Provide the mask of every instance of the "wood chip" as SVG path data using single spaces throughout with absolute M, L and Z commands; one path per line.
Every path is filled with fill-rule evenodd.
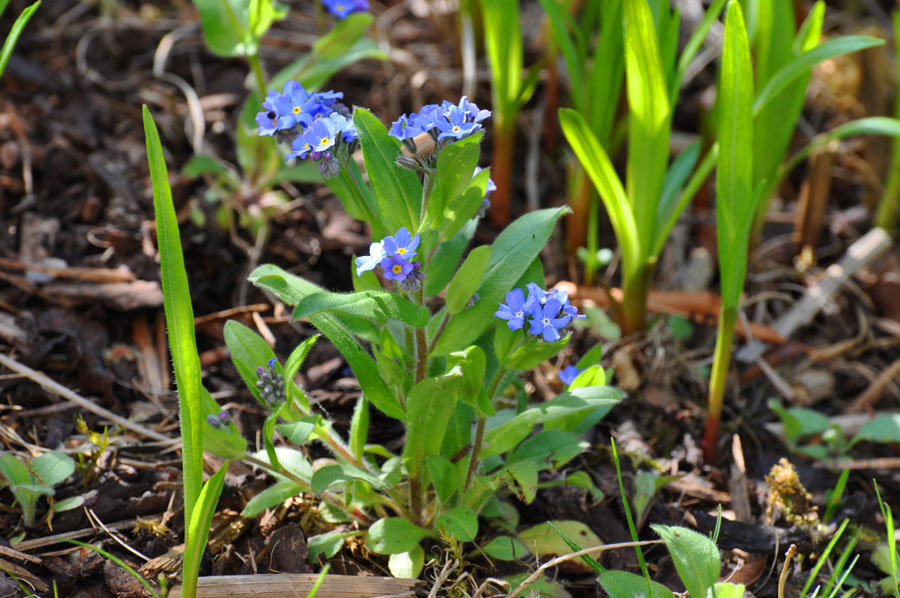
M 268 598 L 294 598 L 308 595 L 318 578 L 317 574 L 259 574 L 259 575 L 213 576 L 199 578 L 196 598 L 257 598 L 262 595 Z M 398 598 L 415 596 L 420 583 L 416 580 L 381 577 L 370 577 L 335 575 L 327 575 L 316 593 L 317 598 L 362 598 L 387 597 Z M 169 598 L 181 598 L 181 586 L 175 586 L 169 594 Z
M 98 303 L 123 311 L 129 311 L 149 307 L 158 307 L 163 305 L 163 294 L 158 282 L 139 280 L 137 281 L 102 284 L 90 283 L 54 283 L 41 286 L 44 295 L 55 298 L 59 303 L 70 306 L 82 305 Z

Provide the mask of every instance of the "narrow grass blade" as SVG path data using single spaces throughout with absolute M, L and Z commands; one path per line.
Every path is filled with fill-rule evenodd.
M 563 108 L 559 112 L 560 125 L 567 140 L 597 189 L 609 215 L 617 240 L 622 251 L 626 267 L 634 268 L 639 265 L 641 253 L 640 239 L 631 205 L 620 180 L 608 156 L 585 120 L 577 111 Z
M 204 484 L 186 531 L 186 541 L 184 555 L 182 581 L 182 597 L 187 598 L 195 598 L 200 564 L 207 540 L 210 526 L 218 500 L 223 488 L 225 476 L 230 463 L 226 461 L 220 469 Z
M 840 526 L 834 534 L 825 549 L 818 557 L 815 565 L 809 575 L 799 596 L 802 598 L 806 597 L 809 590 L 815 582 L 819 572 L 828 560 L 829 556 L 845 530 L 849 523 L 849 519 L 844 519 Z
M 712 25 L 725 7 L 727 0 L 715 0 L 709 7 L 700 23 L 685 46 L 678 61 L 677 70 L 670 89 L 670 103 L 674 105 L 687 70 L 705 40 Z
M 656 206 L 659 200 L 668 161 L 671 110 L 665 76 L 661 59 L 659 43 L 650 10 L 645 0 L 625 0 L 625 63 L 627 99 L 630 111 L 628 140 L 629 146 L 626 179 L 627 194 L 631 205 L 638 237 L 643 249 L 648 249 L 656 224 Z
M 26 8 L 15 21 L 0 50 L 0 78 L 5 70 L 7 63 L 18 40 L 24 28 L 34 13 L 39 7 L 41 3 L 39 0 Z M 5 2 L 3 7 L 5 10 Z
M 143 108 L 143 120 L 150 173 L 153 185 L 154 206 L 157 226 L 157 239 L 161 262 L 161 278 L 168 335 L 178 391 L 182 446 L 185 513 L 185 521 L 191 521 L 193 509 L 199 496 L 202 482 L 202 431 L 203 419 L 201 399 L 201 374 L 193 321 L 193 313 L 178 227 L 163 151 L 157 129 L 149 110 L 145 104 Z
M 747 243 L 755 212 L 752 183 L 753 167 L 753 121 L 751 109 L 753 94 L 753 75 L 748 41 L 739 3 L 732 1 L 729 5 L 726 21 L 726 31 L 719 88 L 719 150 L 716 174 L 716 217 L 723 306 L 735 307 L 742 289 L 746 270 Z
M 884 44 L 884 40 L 870 36 L 858 35 L 851 35 L 829 40 L 792 60 L 775 73 L 758 95 L 753 105 L 753 112 L 756 116 L 782 89 L 820 62 L 842 54 L 850 53 Z
M 551 521 L 547 521 L 548 525 L 558 534 L 572 551 L 575 553 L 583 549 Z M 596 559 L 591 556 L 586 554 L 581 556 L 581 560 L 597 573 L 602 574 L 605 570 Z
M 143 576 L 123 561 L 114 555 L 99 547 L 77 540 L 69 538 L 60 538 L 61 541 L 70 543 L 93 551 L 116 564 L 127 572 L 144 586 L 153 598 L 159 598 L 160 594 L 155 589 Z

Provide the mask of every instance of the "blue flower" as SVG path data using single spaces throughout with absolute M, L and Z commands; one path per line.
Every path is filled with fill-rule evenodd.
M 256 121 L 259 126 L 258 134 L 261 136 L 273 136 L 277 131 L 290 128 L 293 124 L 289 125 L 285 116 L 278 110 L 283 97 L 281 93 L 273 90 L 268 93 L 266 99 L 263 103 L 264 111 L 257 113 L 256 117 Z
M 386 256 L 384 250 L 383 243 L 379 242 L 370 244 L 369 255 L 357 257 L 355 261 L 358 276 L 361 276 L 363 272 L 372 270 L 381 263 Z
M 414 269 L 414 263 L 405 260 L 399 255 L 394 255 L 389 257 L 385 257 L 380 264 L 384 271 L 385 278 L 389 280 L 395 280 L 401 283 Z
M 497 311 L 493 316 L 506 320 L 510 330 L 519 330 L 524 326 L 525 318 L 529 311 L 529 306 L 526 301 L 524 293 L 522 289 L 517 288 L 506 294 L 506 305 L 501 303 Z
M 382 241 L 385 254 L 388 257 L 397 257 L 402 260 L 407 261 L 416 255 L 416 250 L 420 241 L 420 237 L 418 234 L 411 236 L 410 231 L 404 227 L 398 230 L 395 236 L 387 236 Z
M 421 108 L 418 113 L 414 115 L 414 118 L 411 117 L 411 124 L 423 131 L 429 131 L 437 127 L 437 121 L 442 118 L 441 107 L 435 104 L 429 104 Z
M 345 18 L 350 14 L 357 12 L 367 11 L 369 8 L 368 0 L 322 0 L 325 7 L 334 15 L 341 19 Z
M 278 114 L 283 117 L 288 125 L 287 128 L 292 128 L 296 123 L 306 127 L 311 121 L 310 109 L 314 107 L 315 102 L 305 88 L 297 81 L 288 81 L 285 85 L 283 93 L 278 96 L 274 103 L 277 108 Z
M 307 157 L 312 150 L 312 146 L 306 139 L 304 135 L 299 135 L 292 143 L 292 149 L 294 150 L 286 155 L 286 159 L 289 160 L 296 157 L 303 159 Z
M 559 329 L 563 328 L 570 321 L 571 317 L 557 317 L 560 312 L 562 305 L 558 299 L 550 298 L 542 306 L 539 302 L 533 303 L 530 314 L 533 319 L 530 322 L 529 333 L 535 335 L 542 335 L 545 341 L 550 342 L 556 341 L 560 339 Z
M 569 365 L 557 374 L 558 379 L 567 385 L 571 385 L 575 378 L 585 370 L 580 370 L 574 365 Z
M 467 96 L 463 96 L 460 100 L 458 107 L 464 110 L 468 118 L 469 118 L 476 123 L 480 123 L 487 118 L 491 116 L 492 112 L 489 110 L 483 109 L 479 109 L 477 105 L 467 100 Z
M 322 152 L 334 146 L 337 138 L 337 133 L 333 122 L 329 119 L 321 118 L 313 121 L 303 134 L 303 139 L 312 146 L 313 150 L 317 152 Z
M 413 138 L 422 133 L 423 129 L 416 124 L 418 116 L 415 112 L 410 115 L 403 114 L 398 120 L 393 123 L 389 133 L 391 136 L 401 141 Z
M 358 139 L 358 133 L 352 120 L 336 112 L 332 112 L 328 117 L 336 136 L 340 135 L 341 139 L 348 143 Z
M 436 124 L 439 131 L 438 139 L 442 140 L 449 137 L 456 139 L 461 139 L 481 128 L 481 125 L 467 121 L 466 114 L 464 110 L 452 105 L 450 109 L 444 112 L 445 119 L 436 119 Z

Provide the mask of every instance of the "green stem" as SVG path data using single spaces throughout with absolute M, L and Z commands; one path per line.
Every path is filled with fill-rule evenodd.
M 480 458 L 480 453 L 482 449 L 486 424 L 486 416 L 481 415 L 478 420 L 475 437 L 464 486 L 464 491 L 468 489 L 470 485 L 478 466 Z M 488 392 L 489 401 L 492 403 L 501 381 L 506 374 L 506 370 L 500 368 Z
M 621 305 L 621 317 L 619 322 L 623 336 L 641 332 L 645 329 L 647 300 L 655 264 L 655 258 L 644 263 L 637 271 L 624 275 L 623 286 L 623 297 Z
M 708 411 L 706 425 L 702 443 L 702 447 L 705 461 L 710 465 L 715 462 L 717 452 L 718 432 L 731 357 L 737 310 L 735 306 L 727 307 L 723 305 L 721 309 L 708 397 Z
M 265 100 L 266 90 L 266 82 L 258 53 L 248 56 L 248 61 L 256 79 L 257 92 L 258 91 L 260 101 Z
M 241 459 L 246 462 L 265 470 L 271 473 L 286 477 L 298 485 L 302 487 L 302 491 L 312 493 L 310 482 L 304 479 L 284 468 L 276 468 L 266 462 L 256 458 L 249 454 L 245 454 Z M 322 492 L 320 497 L 342 511 L 346 511 L 361 523 L 365 525 L 372 523 L 371 519 L 364 513 L 355 508 L 348 509 L 342 500 L 330 493 L 326 492 Z
M 437 344 L 446 328 L 450 318 L 449 310 L 443 318 L 439 327 L 433 338 L 431 343 L 428 348 L 428 354 L 432 353 Z

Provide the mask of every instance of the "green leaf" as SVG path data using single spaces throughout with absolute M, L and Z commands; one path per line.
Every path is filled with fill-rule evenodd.
M 79 495 L 55 502 L 54 507 L 54 511 L 58 513 L 63 512 L 81 507 L 84 503 L 84 495 Z
M 314 562 L 320 554 L 326 559 L 330 559 L 336 555 L 343 546 L 344 540 L 351 533 L 345 532 L 331 531 L 308 538 L 309 556 L 310 561 Z
M 185 521 L 192 521 L 194 506 L 199 498 L 203 477 L 203 430 L 204 418 L 201 393 L 201 371 L 195 335 L 193 312 L 176 216 L 163 152 L 157 129 L 147 105 L 142 108 L 143 122 L 150 173 L 152 180 L 157 239 L 161 264 L 161 279 L 168 336 L 174 368 L 179 400 L 179 417 L 181 430 L 185 513 Z
M 552 522 L 548 522 L 548 524 L 565 542 L 572 552 L 578 552 L 582 549 L 575 541 L 568 537 L 566 533 Z M 589 554 L 583 554 L 580 558 L 584 563 L 598 574 L 602 574 L 605 570 L 596 559 Z M 576 473 L 586 473 L 582 471 Z
M 743 598 L 745 595 L 745 587 L 743 584 L 723 583 L 717 583 L 715 585 L 715 594 L 716 598 Z
M 0 472 L 6 480 L 10 487 L 14 489 L 18 486 L 26 485 L 32 483 L 33 478 L 27 466 L 19 459 L 15 456 L 10 454 L 4 454 L 0 456 Z
M 393 577 L 403 579 L 417 579 L 424 565 L 424 550 L 418 545 L 411 550 L 406 552 L 393 554 L 389 557 L 388 567 Z
M 368 433 L 370 418 L 368 402 L 363 394 L 358 399 L 356 404 L 351 422 L 349 438 L 351 452 L 357 459 L 361 459 L 365 448 Z
M 295 320 L 323 312 L 337 312 L 375 318 L 383 323 L 392 318 L 397 319 L 412 326 L 422 327 L 426 325 L 431 317 L 427 307 L 415 304 L 396 293 L 374 290 L 350 293 L 319 292 L 308 295 L 298 303 L 292 317 Z
M 532 460 L 522 460 L 507 466 L 506 470 L 511 476 L 518 486 L 520 491 L 520 498 L 524 503 L 529 504 L 533 501 L 536 495 L 538 484 L 538 470 L 536 462 Z
M 316 427 L 319 416 L 312 416 L 295 422 L 285 423 L 280 423 L 276 424 L 277 429 L 293 444 L 299 446 L 305 443 Z
M 756 97 L 753 103 L 753 114 L 758 115 L 767 104 L 786 86 L 821 62 L 843 54 L 854 52 L 885 44 L 884 40 L 874 37 L 862 35 L 850 35 L 828 40 L 795 58 L 776 72 Z
M 260 335 L 241 323 L 230 319 L 224 326 L 224 337 L 232 362 L 251 393 L 262 406 L 269 407 L 260 400 L 260 391 L 256 384 L 258 378 L 256 369 L 260 366 L 266 368 L 269 360 L 276 357 L 274 351 Z
M 427 378 L 418 383 L 410 392 L 407 401 L 408 424 L 406 441 L 404 445 L 403 458 L 410 478 L 421 478 L 427 458 L 440 454 L 441 447 L 450 419 L 454 412 L 462 381 L 462 375 L 458 368 L 445 375 L 437 378 Z
M 62 453 L 44 453 L 33 460 L 31 466 L 31 470 L 41 482 L 51 487 L 61 483 L 67 478 L 75 472 L 75 463 L 73 459 L 67 455 Z
M 624 571 L 605 571 L 598 579 L 599 583 L 611 598 L 634 598 L 640 596 L 647 598 L 674 598 L 674 593 L 663 585 L 630 572 Z
M 294 378 L 309 352 L 319 337 L 319 335 L 315 335 L 306 339 L 302 342 L 292 351 L 285 364 L 283 374 L 283 378 L 288 397 L 291 401 L 295 401 L 299 403 L 302 410 L 307 414 L 310 409 L 309 400 L 304 390 L 294 382 Z
M 715 0 L 709 7 L 700 23 L 694 31 L 681 53 L 678 62 L 677 71 L 670 89 L 670 103 L 674 105 L 682 84 L 685 73 L 706 39 L 711 26 L 715 22 L 728 0 Z
M 531 341 L 517 348 L 511 353 L 503 359 L 503 364 L 506 369 L 513 370 L 530 370 L 555 355 L 567 345 L 571 337 L 570 333 L 554 342 L 545 342 Z
M 491 257 L 478 290 L 479 298 L 473 307 L 451 317 L 450 321 L 434 352 L 435 355 L 444 355 L 470 345 L 495 320 L 493 316 L 498 305 L 535 258 L 546 243 L 559 217 L 566 212 L 568 208 L 553 208 L 527 213 L 508 226 L 497 238 L 491 246 Z
M 574 153 L 594 184 L 609 216 L 618 243 L 623 255 L 623 264 L 628 264 L 628 268 L 635 268 L 640 264 L 642 253 L 642 242 L 633 210 L 622 184 L 607 154 L 581 114 L 570 109 L 560 108 L 558 115 L 561 128 Z
M 491 72 L 493 107 L 497 113 L 494 118 L 515 118 L 512 112 L 517 109 L 516 100 L 520 93 L 522 86 L 521 74 L 523 70 L 522 53 L 522 36 L 518 0 L 480 0 L 486 48 Z
M 449 282 L 457 268 L 460 258 L 471 240 L 477 227 L 477 221 L 469 219 L 466 224 L 448 240 L 439 245 L 425 273 L 424 292 L 426 297 L 433 297 L 440 293 Z
M 598 546 L 603 543 L 589 527 L 580 521 L 560 520 L 553 520 L 536 525 L 520 532 L 517 537 L 535 556 L 542 557 L 548 555 L 561 555 L 568 554 L 571 550 L 568 544 L 553 527 L 560 530 L 581 549 Z
M 575 413 L 588 413 L 598 410 L 607 412 L 619 401 L 619 394 L 615 389 L 608 387 L 588 387 L 565 392 L 553 399 L 530 408 L 506 422 L 490 430 L 486 435 L 486 446 L 482 453 L 482 458 L 504 453 L 512 449 L 528 436 L 535 425 L 559 417 Z
M 480 153 L 480 143 L 483 137 L 483 132 L 478 132 L 444 147 L 439 153 L 434 176 L 434 185 L 428 200 L 425 217 L 422 228 L 438 228 L 445 221 L 445 211 L 456 202 L 458 197 L 470 186 Z
M 395 393 L 387 385 L 381 377 L 375 361 L 356 340 L 346 324 L 332 314 L 320 313 L 309 316 L 310 322 L 331 340 L 344 356 L 356 375 L 364 394 L 376 407 L 387 415 L 402 420 L 406 419 L 405 413 Z M 319 287 L 301 278 L 288 273 L 274 265 L 264 265 L 250 273 L 249 280 L 256 285 L 271 291 L 282 300 L 291 305 L 296 305 L 307 295 L 323 291 Z
M 359 12 L 348 15 L 345 19 L 338 21 L 329 33 L 319 38 L 312 47 L 318 57 L 329 59 L 338 57 L 349 50 L 353 43 L 362 37 L 374 20 L 374 16 L 366 12 Z
M 395 554 L 412 551 L 420 541 L 428 535 L 428 531 L 417 526 L 405 518 L 397 517 L 380 519 L 370 526 L 365 537 L 367 548 L 377 554 Z
M 491 246 L 484 245 L 475 248 L 471 251 L 453 278 L 447 291 L 446 300 L 447 308 L 450 314 L 454 315 L 466 309 L 467 304 L 481 283 L 486 268 L 491 255 Z
M 525 545 L 519 539 L 508 536 L 498 536 L 493 539 L 486 545 L 482 547 L 482 551 L 486 553 L 491 558 L 504 561 L 510 561 L 523 560 L 531 554 Z
M 471 508 L 463 505 L 459 505 L 448 512 L 437 517 L 437 525 L 443 534 L 454 537 L 458 542 L 470 542 L 474 540 L 478 532 L 478 523 L 477 516 Z
M 241 513 L 241 517 L 254 518 L 265 510 L 272 508 L 281 504 L 285 501 L 309 489 L 308 487 L 300 485 L 293 481 L 285 479 L 276 483 L 255 495 L 245 506 Z
M 900 414 L 885 414 L 865 423 L 854 437 L 851 443 L 851 445 L 861 441 L 865 441 L 883 443 L 896 443 L 900 442 Z
M 422 186 L 417 175 L 396 165 L 395 161 L 400 152 L 400 142 L 389 135 L 387 130 L 381 122 L 368 111 L 362 108 L 354 109 L 353 121 L 358 132 L 366 167 L 378 212 L 378 216 L 386 228 L 393 233 L 403 226 L 415 233 L 418 229 L 422 197 Z
M 42 3 L 39 0 L 23 10 L 15 21 L 9 33 L 6 37 L 0 50 L 0 76 L 1 78 L 16 43 L 29 20 Z M 3 8 L 7 5 L 4 3 Z
M 335 483 L 348 481 L 351 478 L 345 474 L 341 465 L 330 465 L 319 468 L 315 471 L 311 480 L 311 487 L 314 494 L 319 495 L 327 488 Z
M 448 458 L 442 455 L 436 455 L 428 458 L 427 463 L 428 471 L 437 496 L 441 503 L 446 503 L 458 489 L 460 484 L 459 476 L 455 467 Z
M 660 48 L 647 0 L 625 0 L 625 64 L 627 97 L 630 110 L 628 127 L 627 192 L 633 214 L 639 242 L 643 244 L 646 252 L 655 235 L 657 209 L 668 163 L 671 122 L 671 109 L 666 79 L 661 60 Z
M 490 175 L 489 169 L 484 169 L 473 177 L 469 185 L 458 199 L 445 209 L 439 230 L 441 239 L 453 238 L 456 234 L 468 224 L 473 224 L 479 210 L 486 195 L 486 188 Z
M 599 364 L 603 353 L 603 343 L 599 342 L 580 358 L 576 364 L 576 369 L 585 369 L 595 365 Z
M 204 450 L 225 459 L 235 459 L 242 458 L 247 452 L 247 443 L 232 420 L 225 429 L 218 429 L 211 426 L 206 418 L 211 415 L 218 416 L 221 411 L 220 407 L 205 388 L 201 386 L 201 412 L 204 427 L 202 435 Z
M 691 598 L 706 598 L 709 590 L 717 581 L 721 568 L 721 563 L 718 550 L 714 543 L 708 537 L 692 530 L 682 527 L 658 525 L 652 525 L 653 530 L 663 539 L 671 555 L 677 571 Z M 732 3 L 732 7 L 737 3 Z
M 753 158 L 752 153 L 754 129 L 751 108 L 753 93 L 753 74 L 747 37 L 740 6 L 737 2 L 730 2 L 726 18 L 726 29 L 720 78 L 718 106 L 719 116 L 719 150 L 716 174 L 716 212 L 719 259 L 722 280 L 721 287 L 723 308 L 736 307 L 745 278 L 749 237 L 756 211 L 752 182 L 753 174 Z
M 258 53 L 259 39 L 276 17 L 281 18 L 284 12 L 275 10 L 275 4 L 268 0 L 192 0 L 200 15 L 202 29 L 207 46 L 214 54 L 225 57 L 238 55 L 249 56 Z
M 201 489 L 196 505 L 185 531 L 185 545 L 182 569 L 182 596 L 195 596 L 201 559 L 206 547 L 211 522 L 224 485 L 225 476 L 229 465 L 227 460 L 218 471 L 208 479 Z
M 448 357 L 448 367 L 453 368 L 458 366 L 462 373 L 462 382 L 459 396 L 461 400 L 477 409 L 480 415 L 494 415 L 495 411 L 486 392 L 485 383 L 487 359 L 483 349 L 476 344 L 463 351 L 451 353 Z

